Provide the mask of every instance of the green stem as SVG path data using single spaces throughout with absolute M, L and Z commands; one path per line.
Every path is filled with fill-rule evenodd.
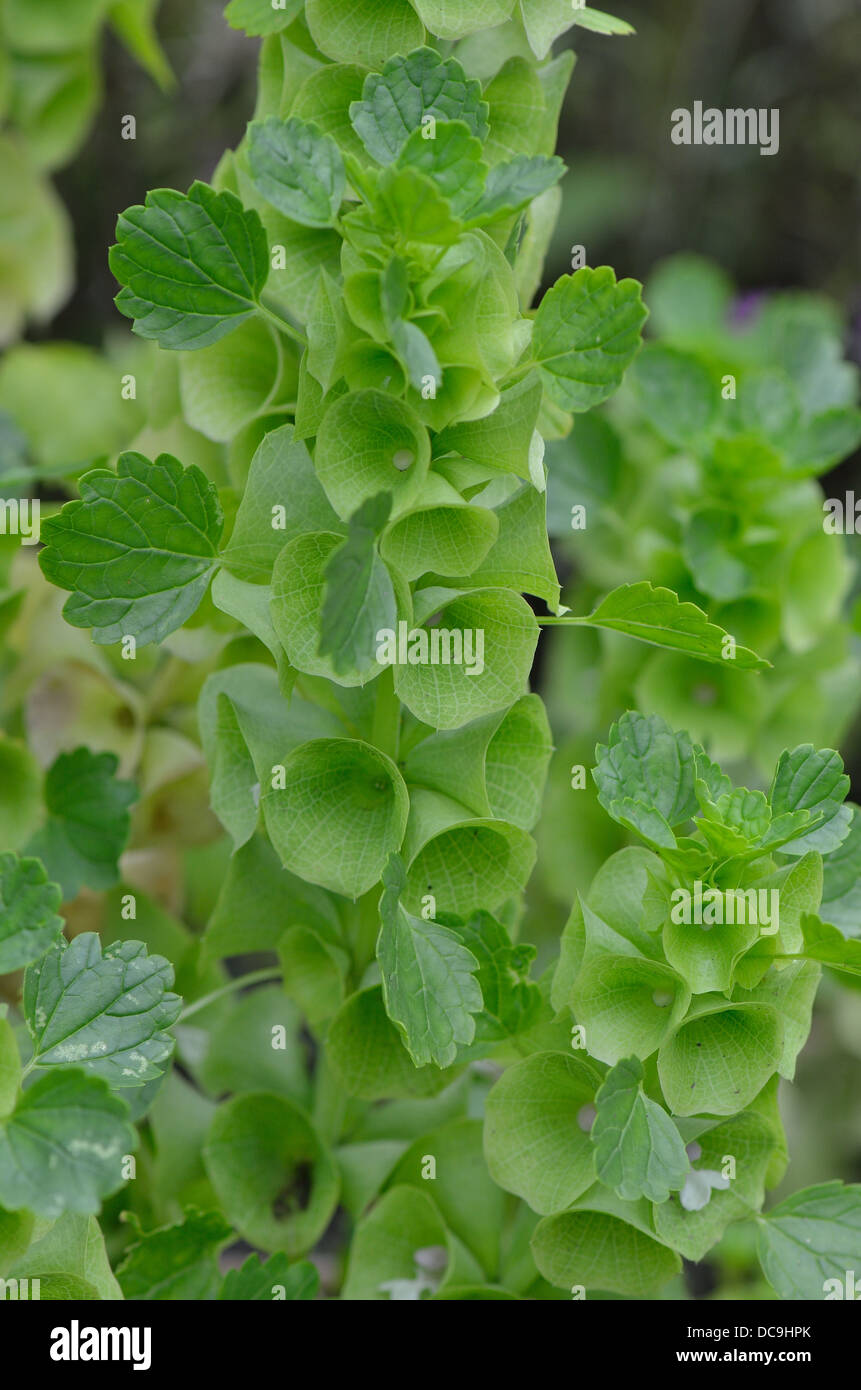
M 277 327 L 279 331 L 287 335 L 304 347 L 308 346 L 307 338 L 302 333 L 279 314 L 275 312 L 260 300 L 257 306 L 261 314 Z
M 358 989 L 367 966 L 374 960 L 376 953 L 376 945 L 380 927 L 379 910 L 379 903 L 381 891 L 378 885 L 359 899 L 353 951 L 355 984 Z
M 394 672 L 392 667 L 387 667 L 377 681 L 377 696 L 372 725 L 372 741 L 375 746 L 397 763 L 399 751 L 401 714 L 401 705 L 394 688 Z
M 180 1024 L 212 1003 L 242 987 L 267 981 L 280 980 L 283 974 L 279 967 L 270 967 L 236 977 L 224 986 L 189 1004 L 182 1012 L 178 1020 Z

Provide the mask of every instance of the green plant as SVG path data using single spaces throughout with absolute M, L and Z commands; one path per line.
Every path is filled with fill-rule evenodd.
M 47 322 L 66 300 L 73 285 L 73 249 L 69 221 L 47 175 L 69 163 L 89 133 L 103 96 L 99 53 L 102 31 L 107 26 L 163 88 L 171 84 L 172 73 L 155 35 L 154 18 L 159 0 L 4 0 L 0 8 L 0 182 L 3 231 L 0 252 L 0 346 L 15 340 L 29 321 Z
M 93 434 L 52 441 L 54 476 L 79 475 L 80 497 L 50 511 L 36 568 L 26 548 L 6 554 L 9 665 L 23 657 L 4 700 L 0 966 L 12 1012 L 0 1022 L 0 1274 L 48 1275 L 103 1298 L 313 1298 L 318 1276 L 309 1262 L 340 1207 L 352 1231 L 327 1287 L 347 1299 L 554 1299 L 581 1283 L 592 1293 L 647 1296 L 679 1272 L 679 1255 L 709 1249 L 727 1224 L 755 1213 L 783 1155 L 775 1078 L 802 1046 L 820 964 L 856 973 L 855 945 L 843 933 L 861 871 L 839 755 L 803 746 L 782 758 L 770 795 L 734 788 L 701 748 L 654 717 L 625 716 L 597 757 L 599 797 L 611 816 L 650 846 L 610 857 L 563 934 L 559 964 L 533 977 L 534 948 L 519 937 L 552 738 L 542 701 L 527 685 L 542 625 L 616 634 L 757 681 L 769 663 L 657 576 L 638 576 L 565 611 L 547 538 L 545 440 L 563 439 L 616 391 L 638 352 L 645 313 L 638 284 L 599 267 L 564 277 L 532 308 L 558 204 L 554 131 L 574 55 L 549 56 L 553 39 L 576 23 L 624 33 L 610 18 L 548 0 L 365 0 L 356 5 L 231 0 L 227 19 L 262 38 L 259 103 L 243 143 L 186 193 L 160 188 L 120 215 L 110 263 L 138 342 L 114 361 L 140 388 L 107 468 Z M 780 931 L 701 938 L 664 926 L 673 892 L 695 878 L 712 889 L 780 892 Z M 764 1270 L 786 1294 L 780 1243 L 795 1218 L 816 1224 L 834 1268 L 858 1208 L 858 1189 L 836 1185 L 792 1198 L 802 1217 L 769 1214 L 762 1229 Z M 692 1032 L 734 1047 L 732 1086 L 708 1067 L 694 1109 L 685 1088 Z M 218 1253 L 241 1237 L 261 1253 L 222 1278 Z M 26 645 L 34 614 L 57 643 L 47 658 Z M 707 1165 L 729 1151 L 737 1181 Z M 610 1269 L 600 1253 L 608 1232 L 618 1254 Z

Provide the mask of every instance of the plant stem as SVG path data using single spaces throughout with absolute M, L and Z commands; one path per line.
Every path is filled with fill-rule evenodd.
M 283 974 L 279 967 L 269 967 L 236 977 L 224 986 L 189 1004 L 182 1012 L 178 1020 L 180 1024 L 212 1003 L 242 987 L 267 981 L 280 980 Z
M 372 727 L 372 741 L 375 746 L 397 763 L 399 750 L 401 715 L 401 705 L 394 688 L 394 673 L 392 667 L 387 667 L 379 678 L 377 684 L 377 696 Z
M 353 954 L 355 984 L 358 989 L 365 971 L 376 955 L 376 944 L 380 926 L 379 913 L 380 887 L 375 887 L 359 899 Z
M 292 338 L 302 346 L 308 348 L 307 338 L 302 333 L 279 314 L 275 312 L 260 300 L 257 306 L 262 315 L 277 327 L 279 331 Z

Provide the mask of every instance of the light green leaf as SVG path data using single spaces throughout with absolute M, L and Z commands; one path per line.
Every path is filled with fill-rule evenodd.
M 696 1114 L 731 1115 L 750 1104 L 780 1064 L 783 1048 L 783 1024 L 778 1010 L 769 1004 L 731 1003 L 716 995 L 701 996 L 698 1002 L 699 1012 L 685 1020 L 662 1046 L 658 1057 L 658 1072 L 667 1103 L 676 1115 L 685 1116 Z
M 0 976 L 32 964 L 52 946 L 63 929 L 64 922 L 57 912 L 62 899 L 62 891 L 56 883 L 49 882 L 44 867 L 37 858 L 20 859 L 13 853 L 0 854 Z
M 841 1181 L 831 1181 L 800 1190 L 770 1211 L 758 1222 L 758 1254 L 765 1276 L 783 1299 L 816 1301 L 829 1297 L 846 1297 L 848 1272 L 854 1265 L 861 1240 L 861 1184 L 844 1185 Z
M 268 322 L 252 317 L 242 324 L 228 340 L 221 340 L 194 352 L 183 353 L 178 361 L 183 415 L 187 423 L 214 441 L 229 442 L 243 428 L 275 406 L 279 400 L 282 369 L 282 355 L 279 337 Z
M 319 49 L 329 58 L 340 63 L 356 62 L 372 69 L 378 69 L 396 54 L 408 53 L 424 42 L 425 34 L 424 27 L 408 0 L 352 0 L 347 7 L 339 0 L 306 0 L 306 19 L 311 36 Z
M 445 1072 L 433 1065 L 416 1068 L 396 1026 L 386 1014 L 381 985 L 353 995 L 344 1003 L 332 1021 L 327 1036 L 327 1056 L 337 1079 L 349 1095 L 368 1101 L 390 1100 L 399 1097 L 427 1098 L 436 1094 L 451 1081 L 454 1072 Z
M 606 1078 L 595 1098 L 596 1116 L 590 1134 L 595 1147 L 595 1165 L 598 1176 L 624 1200 L 632 1202 L 643 1196 L 656 1203 L 665 1203 L 671 1192 L 682 1188 L 691 1165 L 679 1131 L 666 1111 L 643 1092 L 643 1066 L 639 1058 L 633 1057 L 618 1062 Z
M 554 1286 L 567 1289 L 579 1286 L 590 1292 L 607 1292 L 635 1298 L 651 1298 L 681 1269 L 681 1261 L 675 1253 L 643 1231 L 614 1215 L 601 1211 L 583 1210 L 546 1217 L 536 1228 L 531 1245 L 536 1264 L 541 1274 Z
M 57 1218 L 65 1211 L 87 1214 L 99 1211 L 101 1200 L 124 1184 L 123 1159 L 137 1147 L 137 1135 L 128 1121 L 128 1107 L 101 1079 L 73 1069 L 43 1075 L 22 1095 L 11 1115 L 0 1122 L 0 1204 L 13 1211 L 25 1207 L 42 1217 Z
M 270 260 L 265 231 L 256 211 L 247 211 L 231 192 L 219 193 L 197 180 L 186 195 L 167 188 L 148 192 L 145 205 L 130 206 L 117 220 L 117 242 L 109 252 L 110 269 L 123 288 L 114 300 L 121 313 L 134 320 L 133 332 L 144 338 L 155 339 L 164 348 L 188 350 L 206 346 L 224 336 L 255 311 L 268 276 Z
M 318 1270 L 309 1260 L 290 1264 L 286 1256 L 280 1252 L 261 1262 L 259 1255 L 251 1254 L 241 1267 L 229 1270 L 225 1276 L 217 1296 L 219 1300 L 238 1301 L 269 1301 L 274 1299 L 292 1301 L 309 1301 L 316 1297 L 320 1281 Z
M 204 1151 L 204 1162 L 226 1217 L 247 1241 L 266 1251 L 283 1251 L 292 1258 L 311 1249 L 328 1225 L 337 1204 L 340 1180 L 331 1155 L 305 1113 L 281 1095 L 261 1092 L 239 1096 L 219 1106 Z
M 428 433 L 418 417 L 406 404 L 377 390 L 361 390 L 337 400 L 326 413 L 318 434 L 315 455 L 317 474 L 333 507 L 343 520 L 347 520 L 365 501 L 382 492 L 392 493 L 394 517 L 415 504 L 428 470 L 431 449 Z
M 169 62 L 159 41 L 155 23 L 155 16 L 160 0 L 114 0 L 109 9 L 108 16 L 110 25 L 125 47 L 145 69 L 163 91 L 173 86 L 175 79 Z
M 610 947 L 590 953 L 577 976 L 570 998 L 570 1006 L 577 1022 L 585 1028 L 586 1043 L 592 1056 L 611 1066 L 633 1053 L 645 1060 L 659 1048 L 685 1015 L 690 999 L 690 992 L 681 977 L 668 966 L 656 961 L 641 959 L 629 945 L 623 953 L 615 955 Z M 589 909 L 584 907 L 584 916 L 588 917 Z
M 414 7 L 429 31 L 441 39 L 456 40 L 484 29 L 489 29 L 504 22 L 511 14 L 515 0 L 414 0 Z
M 130 826 L 129 808 L 138 797 L 134 784 L 114 779 L 119 760 L 111 753 L 94 754 L 83 747 L 61 754 L 47 772 L 44 791 L 47 821 L 28 844 L 28 851 L 42 860 L 49 877 L 61 885 L 65 902 L 75 898 L 82 883 L 98 891 L 111 887 L 118 878 L 117 862 L 128 840 Z
M 830 852 L 824 862 L 824 878 L 822 888 L 820 914 L 824 920 L 839 928 L 847 936 L 856 935 L 861 921 L 861 812 L 856 804 L 849 802 L 852 815 L 849 834 L 834 851 Z M 816 903 L 809 905 L 812 910 L 816 910 Z
M 346 187 L 346 177 L 342 155 L 335 141 L 313 124 L 294 118 L 283 121 L 274 116 L 252 123 L 249 128 L 249 162 L 253 181 L 259 193 L 281 213 L 302 225 L 317 228 L 332 226 L 337 218 Z
M 546 773 L 552 751 L 552 735 L 540 697 L 531 693 L 513 704 L 502 716 L 491 715 L 457 729 L 436 733 L 415 746 L 404 762 L 404 775 L 409 783 L 429 788 L 462 803 L 478 816 L 502 819 L 530 831 L 538 819 Z
M 602 1079 L 602 1072 L 585 1058 L 549 1052 L 531 1056 L 507 1069 L 487 1097 L 485 1117 L 485 1153 L 491 1175 L 499 1185 L 523 1198 L 536 1213 L 545 1214 L 562 1211 L 593 1184 L 595 1177 L 593 1150 L 587 1129 L 579 1121 L 586 1108 L 591 1106 Z
M 274 846 L 284 866 L 309 881 L 354 899 L 376 885 L 391 854 L 398 851 L 403 838 L 409 807 L 408 791 L 396 766 L 384 753 L 360 741 L 345 739 L 317 739 L 299 746 L 284 761 L 284 787 L 267 786 L 262 799 L 266 826 Z
M 86 47 L 94 42 L 103 21 L 108 0 L 44 0 L 35 8 L 24 0 L 10 0 L 4 10 L 4 35 L 12 48 L 25 53 L 60 53 L 73 49 Z
M 530 450 L 537 425 L 542 393 L 540 382 L 532 372 L 524 380 L 501 393 L 498 406 L 492 413 L 479 419 L 455 424 L 441 432 L 435 440 L 435 454 L 438 459 L 451 452 L 458 454 L 496 472 L 513 473 L 525 480 L 530 480 Z
M 513 589 L 542 598 L 552 610 L 559 611 L 560 588 L 547 534 L 546 519 L 546 494 L 528 483 L 494 508 L 499 526 L 497 538 L 484 558 L 459 584 L 475 586 L 490 585 Z M 493 491 L 492 483 L 487 493 L 480 495 L 480 500 L 489 504 Z
M 861 976 L 861 941 L 854 939 L 847 940 L 837 928 L 811 914 L 805 913 L 801 919 L 803 934 L 803 951 L 806 959 L 822 963 L 837 971 L 853 976 Z
M 697 1261 L 704 1259 L 732 1221 L 745 1219 L 762 1207 L 770 1161 L 776 1150 L 776 1138 L 771 1126 L 756 1112 L 748 1110 L 698 1134 L 688 1181 L 680 1194 L 674 1193 L 669 1200 L 654 1208 L 655 1229 L 658 1236 L 687 1259 Z M 735 1176 L 727 1180 L 725 1186 L 711 1186 L 706 1204 L 700 1206 L 701 1195 L 696 1192 L 697 1174 L 716 1176 L 727 1170 L 726 1160 L 728 1156 L 734 1159 Z
M 351 121 L 370 155 L 380 164 L 390 164 L 397 158 L 410 136 L 421 127 L 423 118 L 429 116 L 438 121 L 463 121 L 481 142 L 488 136 L 488 107 L 482 96 L 480 82 L 467 78 L 461 65 L 453 58 L 444 59 L 430 48 L 422 48 L 406 56 L 393 57 L 383 66 L 382 74 L 373 73 L 366 79 L 362 100 L 352 104 L 350 111 Z
M 485 157 L 493 164 L 508 161 L 521 156 L 532 156 L 540 154 L 547 113 L 547 102 L 541 81 L 532 63 L 519 56 L 515 56 L 508 59 L 484 89 L 489 108 L 490 133 L 485 146 Z
M 451 1257 L 449 1233 L 432 1199 L 426 1192 L 411 1186 L 401 1186 L 388 1191 L 358 1224 L 352 1244 L 346 1278 L 342 1291 L 342 1298 L 351 1301 L 387 1300 L 399 1285 L 406 1285 L 403 1296 L 418 1299 L 438 1284 L 439 1276 L 428 1280 L 416 1258 L 424 1251 L 439 1251 L 447 1264 Z
M 648 314 L 641 300 L 641 285 L 633 279 L 618 281 L 609 267 L 594 269 L 584 267 L 573 275 L 562 277 L 543 299 L 536 316 L 533 340 L 533 355 L 549 395 L 565 411 L 589 410 L 615 392 L 641 345 L 641 330 Z
M 427 573 L 444 576 L 471 575 L 487 554 L 498 534 L 498 520 L 494 512 L 476 505 L 465 504 L 455 490 L 451 488 L 452 502 L 445 493 L 446 500 L 434 505 L 420 505 L 402 515 L 384 534 L 380 546 L 382 557 L 409 582 Z M 436 484 L 437 475 L 431 473 L 428 480 L 434 479 Z
M 329 655 L 320 655 L 320 645 L 327 566 L 344 542 L 340 535 L 311 533 L 289 542 L 279 554 L 273 574 L 270 607 L 272 625 L 291 665 L 297 670 L 313 676 L 324 676 L 344 687 L 363 685 L 379 676 L 381 667 L 377 660 L 377 642 L 362 654 L 365 658 L 360 666 L 338 673 Z
M 278 4 L 273 4 L 273 0 L 230 0 L 225 11 L 225 17 L 230 27 L 243 31 L 250 36 L 266 36 L 288 28 L 303 10 L 303 0 L 283 0 Z
M 607 35 L 629 35 L 635 32 L 634 27 L 625 21 L 591 7 L 578 5 L 574 7 L 574 23 L 595 32 Z
M 367 69 L 355 62 L 341 64 L 327 64 L 310 73 L 303 81 L 290 110 L 291 115 L 316 124 L 324 133 L 333 137 L 343 152 L 362 162 L 366 161 L 365 150 L 353 128 L 350 119 L 351 103 L 360 99 L 367 74 Z
M 15 1277 L 42 1278 L 57 1273 L 82 1281 L 103 1300 L 118 1300 L 122 1298 L 122 1291 L 112 1271 L 101 1230 L 95 1217 L 67 1212 L 55 1221 L 37 1221 L 33 1242 L 9 1272 Z
M 400 904 L 407 880 L 402 860 L 393 856 L 383 874 L 384 891 L 380 903 L 381 929 L 376 953 L 381 967 L 386 1011 L 401 1032 L 406 1047 L 418 1067 L 432 1062 L 444 1069 L 455 1061 L 458 1044 L 470 1044 L 475 1036 L 475 1016 L 482 1008 L 482 994 L 477 979 L 478 961 L 459 940 L 457 933 L 431 920 L 417 919 Z
M 285 425 L 266 434 L 254 455 L 229 542 L 220 555 L 224 566 L 240 579 L 259 585 L 269 583 L 276 558 L 286 542 L 309 532 L 325 531 L 338 533 L 343 525 L 329 503 L 317 478 L 311 458 L 304 443 L 296 439 L 292 425 Z
M 345 981 L 349 965 L 349 955 L 336 944 L 309 927 L 298 925 L 286 930 L 278 945 L 278 955 L 283 971 L 283 987 L 288 996 L 295 1001 L 312 1027 L 330 1018 L 340 1007 L 344 999 Z
M 653 645 L 685 653 L 700 660 L 734 665 L 737 670 L 764 670 L 772 665 L 749 649 L 739 645 L 722 629 L 710 621 L 705 613 L 694 604 L 681 601 L 673 591 L 643 582 L 623 585 L 611 592 L 590 616 L 542 619 L 544 624 L 593 626 L 621 632 Z
M 425 906 L 426 894 L 432 894 L 440 911 L 463 917 L 482 909 L 500 911 L 507 899 L 518 896 L 524 889 L 535 862 L 536 850 L 534 841 L 524 830 L 503 820 L 486 818 L 476 819 L 459 803 L 422 788 L 415 788 L 411 794 L 410 818 L 404 843 L 404 855 L 409 864 L 406 900 L 411 910 L 416 911 Z
M 478 589 L 462 594 L 449 590 L 424 590 L 416 595 L 416 629 L 410 629 L 407 664 L 400 664 L 402 657 L 399 647 L 394 686 L 401 701 L 423 722 L 437 729 L 457 728 L 468 721 L 507 707 L 526 690 L 539 630 L 531 610 L 521 596 L 507 589 Z M 438 623 L 426 621 L 438 613 Z
M 384 629 L 394 630 L 398 612 L 394 588 L 390 574 L 378 551 L 377 540 L 388 518 L 392 496 L 384 493 L 367 500 L 350 518 L 347 539 L 329 555 L 325 572 L 325 591 L 321 616 L 320 656 L 330 658 L 337 674 L 342 675 L 354 670 L 366 668 L 376 654 L 379 632 Z
M 137 452 L 120 456 L 116 474 L 99 468 L 80 480 L 81 499 L 66 504 L 58 515 L 45 521 L 41 535 L 46 544 L 39 556 L 41 568 L 50 581 L 73 592 L 63 611 L 66 621 L 76 628 L 92 628 L 95 642 L 106 645 L 132 635 L 141 645 L 161 641 L 191 617 L 202 599 L 214 569 L 223 520 L 216 489 L 196 466 L 185 468 L 173 457 L 163 454 L 153 463 Z
M 186 1212 L 183 1221 L 147 1232 L 140 1231 L 138 1239 L 130 1246 L 117 1272 L 125 1299 L 137 1301 L 184 1300 L 192 1301 L 213 1299 L 219 1282 L 217 1254 L 233 1232 L 220 1213 L 191 1209 Z

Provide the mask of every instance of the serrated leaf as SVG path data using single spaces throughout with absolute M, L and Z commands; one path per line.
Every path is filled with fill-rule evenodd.
M 251 1255 L 240 1268 L 228 1270 L 217 1296 L 219 1300 L 241 1301 L 309 1301 L 316 1297 L 320 1281 L 318 1270 L 309 1260 L 291 1264 L 284 1253 L 280 1252 L 262 1262 L 257 1254 Z
M 430 116 L 439 121 L 463 121 L 480 141 L 486 139 L 489 130 L 487 102 L 483 101 L 480 82 L 467 78 L 461 65 L 453 58 L 444 59 L 430 48 L 421 48 L 405 57 L 397 56 L 385 63 L 381 74 L 372 73 L 366 79 L 361 102 L 354 102 L 350 109 L 351 121 L 369 154 L 380 164 L 388 165 L 397 158 L 410 136 L 421 128 L 423 117 Z
M 10 1117 L 0 1122 L 0 1204 L 13 1211 L 25 1207 L 43 1217 L 56 1218 L 66 1211 L 88 1214 L 98 1212 L 102 1199 L 123 1185 L 123 1159 L 136 1149 L 137 1135 L 128 1120 L 128 1105 L 112 1093 L 105 1081 L 74 1069 L 43 1075 L 22 1095 Z
M 19 858 L 14 853 L 0 854 L 0 976 L 29 965 L 51 947 L 63 929 L 64 923 L 57 911 L 62 900 L 62 891 L 58 884 L 49 881 L 44 867 L 37 858 Z
M 557 157 L 521 155 L 512 160 L 493 165 L 480 198 L 462 212 L 468 226 L 482 225 L 495 220 L 502 215 L 520 211 L 535 199 L 554 187 L 567 171 L 563 160 Z
M 646 716 L 629 710 L 611 728 L 607 745 L 598 745 L 593 775 L 601 803 L 612 816 L 654 844 L 673 849 L 676 842 L 673 828 L 689 820 L 697 809 L 695 794 L 696 759 L 690 737 L 685 733 L 675 733 L 658 715 Z
M 461 943 L 456 932 L 433 921 L 415 918 L 400 903 L 407 882 L 402 860 L 391 858 L 383 875 L 384 889 L 380 904 L 381 929 L 377 949 L 387 1013 L 400 1030 L 405 1044 L 417 1067 L 433 1062 L 444 1069 L 455 1061 L 458 1044 L 471 1044 L 476 1032 L 475 1015 L 483 1008 L 482 995 L 476 975 L 479 965 L 474 955 Z
M 769 794 L 775 827 L 780 823 L 779 818 L 805 811 L 819 822 L 814 828 L 781 845 L 782 853 L 800 856 L 812 850 L 827 854 L 837 848 L 848 835 L 852 817 L 851 808 L 843 804 L 850 788 L 850 781 L 839 753 L 832 749 L 816 750 L 812 744 L 804 744 L 780 756 Z
M 640 348 L 642 327 L 647 317 L 639 282 L 629 279 L 618 282 L 610 267 L 583 268 L 573 275 L 562 277 L 543 299 L 535 319 L 532 352 L 548 393 L 558 406 L 567 411 L 587 411 L 607 398 L 618 386 Z
M 220 1213 L 191 1210 L 186 1212 L 182 1221 L 147 1232 L 140 1232 L 139 1237 L 130 1247 L 117 1271 L 119 1282 L 126 1299 L 135 1301 L 204 1300 L 213 1298 L 219 1282 L 217 1258 L 219 1250 L 232 1235 L 232 1230 Z
M 326 565 L 319 654 L 330 658 L 338 675 L 365 667 L 376 652 L 379 632 L 384 629 L 394 630 L 397 620 L 397 603 L 390 573 L 378 552 L 377 539 L 388 519 L 391 506 L 391 495 L 383 493 L 367 500 L 349 519 L 347 540 L 330 555 Z
M 606 1078 L 595 1098 L 596 1115 L 591 1131 L 597 1175 L 624 1200 L 634 1201 L 643 1196 L 655 1203 L 667 1202 L 670 1192 L 682 1189 L 691 1166 L 681 1136 L 671 1118 L 661 1106 L 644 1094 L 642 1085 L 644 1073 L 642 1062 L 634 1057 L 619 1061 Z
M 428 176 L 451 205 L 457 215 L 465 214 L 480 199 L 489 168 L 482 159 L 482 144 L 464 120 L 437 122 L 431 139 L 422 128 L 413 131 L 400 151 L 397 162 L 400 167 L 411 167 Z
M 110 269 L 123 288 L 114 300 L 121 313 L 134 320 L 133 332 L 142 337 L 155 340 L 165 349 L 188 350 L 214 343 L 255 312 L 270 266 L 269 249 L 262 222 L 254 210 L 246 210 L 231 192 L 216 193 L 210 186 L 197 181 L 186 194 L 165 188 L 148 192 L 145 204 L 128 208 L 117 220 L 117 242 L 109 252 Z
M 532 945 L 514 943 L 503 925 L 486 912 L 478 912 L 464 922 L 446 922 L 478 963 L 477 979 L 483 1002 L 482 1010 L 475 1017 L 475 1042 L 480 1043 L 501 1041 L 525 1031 L 532 1025 L 541 1009 L 542 997 L 538 984 L 529 980 L 530 967 L 536 950 Z
M 252 122 L 249 128 L 249 147 L 248 156 L 252 179 L 259 193 L 281 213 L 302 225 L 317 228 L 333 226 L 347 187 L 343 158 L 336 142 L 312 123 L 292 118 L 283 121 L 273 116 L 263 121 Z
M 766 1277 L 782 1298 L 816 1301 L 829 1297 L 846 1297 L 848 1271 L 856 1263 L 861 1237 L 861 1185 L 831 1181 L 801 1190 L 770 1211 L 758 1223 L 758 1254 Z
M 130 829 L 129 807 L 138 799 L 134 783 L 115 779 L 118 758 L 112 753 L 94 754 L 84 747 L 60 755 L 47 772 L 44 790 L 47 821 L 26 848 L 44 862 L 48 876 L 62 886 L 64 901 L 75 897 L 82 883 L 98 891 L 110 887 L 117 881 L 119 857 L 126 845 Z
M 623 585 L 612 591 L 588 617 L 569 617 L 542 619 L 543 624 L 593 626 L 621 632 L 650 644 L 687 654 L 699 660 L 735 666 L 738 670 L 764 670 L 772 665 L 749 649 L 739 645 L 722 629 L 710 621 L 705 613 L 694 604 L 681 601 L 674 591 L 643 582 Z
M 137 1087 L 161 1076 L 173 1049 L 173 1039 L 167 1030 L 177 1020 L 183 1001 L 169 990 L 175 980 L 173 966 L 162 956 L 149 954 L 141 941 L 120 941 L 102 950 L 98 935 L 87 931 L 76 936 L 70 944 L 61 941 L 44 958 L 27 970 L 24 986 L 24 1012 L 34 1045 L 33 1060 L 38 1067 L 77 1066 L 118 1088 Z
M 152 462 L 136 452 L 120 456 L 116 474 L 99 468 L 80 479 L 81 499 L 66 504 L 58 515 L 46 521 L 41 531 L 45 546 L 39 558 L 44 575 L 57 586 L 73 591 L 63 610 L 65 620 L 75 627 L 92 629 L 95 643 L 109 644 L 131 635 L 140 645 L 161 641 L 184 623 L 198 607 L 214 571 L 223 518 L 216 489 L 196 466 L 186 467 L 166 453 Z

